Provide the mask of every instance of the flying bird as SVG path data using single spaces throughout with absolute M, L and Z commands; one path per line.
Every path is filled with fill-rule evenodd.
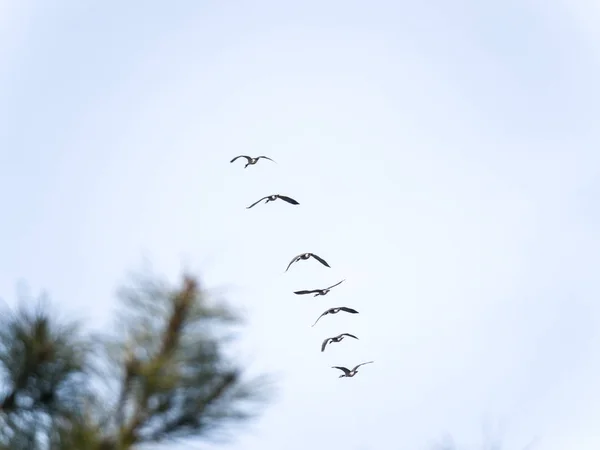
M 368 361 L 370 362 L 365 362 L 357 365 L 351 370 L 348 369 L 344 367 L 336 366 L 332 366 L 332 368 L 335 368 L 343 371 L 344 373 L 343 374 L 339 376 L 339 378 L 346 377 L 352 377 L 358 373 L 357 369 L 361 366 L 367 364 L 375 362 L 373 361 Z
M 329 314 L 336 314 L 341 311 L 347 312 L 349 313 L 356 314 L 359 312 L 351 308 L 345 307 L 335 307 L 327 310 L 319 316 L 319 317 L 312 326 L 313 327 L 314 327 L 321 317 L 322 317 Z
M 247 162 L 244 167 L 245 168 L 246 168 L 250 165 L 255 165 L 258 161 L 260 159 L 266 159 L 275 162 L 275 161 L 270 158 L 266 156 L 251 157 L 246 155 L 240 155 L 235 157 L 229 162 L 232 163 L 235 161 L 240 158 L 244 158 L 248 161 Z
M 326 346 L 331 343 L 336 343 L 341 342 L 344 338 L 346 336 L 351 337 L 358 340 L 359 339 L 355 336 L 351 334 L 347 333 L 342 333 L 337 336 L 328 338 L 325 339 L 322 344 L 321 349 L 322 353 L 324 351 Z
M 329 264 L 323 259 L 317 255 L 313 253 L 304 253 L 294 257 L 288 265 L 285 272 L 287 272 L 292 264 L 301 260 L 306 260 L 312 257 L 318 261 L 325 266 L 330 268 Z
M 283 200 L 293 205 L 299 205 L 299 202 L 289 197 L 282 195 L 277 194 L 273 194 L 273 195 L 266 196 L 255 202 L 245 209 L 249 209 L 253 207 L 259 203 L 264 200 L 266 200 L 265 204 L 272 201 L 279 199 Z
M 343 280 L 333 285 L 323 289 L 307 290 L 305 290 L 295 291 L 294 294 L 299 295 L 311 294 L 314 293 L 314 297 L 319 296 L 323 296 L 330 292 L 330 290 L 334 287 L 338 286 L 340 284 L 346 280 Z

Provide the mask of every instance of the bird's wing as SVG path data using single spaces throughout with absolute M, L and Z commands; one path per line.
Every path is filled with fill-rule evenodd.
M 232 163 L 238 159 L 241 158 L 246 158 L 249 162 L 251 159 L 252 158 L 246 155 L 240 155 L 235 157 L 229 162 Z
M 339 307 L 339 309 L 346 312 L 355 314 L 359 312 L 354 309 L 346 307 Z
M 328 310 L 326 311 L 320 315 L 313 325 L 312 326 L 313 328 L 316 324 L 320 319 L 322 317 L 325 315 L 329 314 L 330 310 Z
M 322 353 L 325 349 L 326 345 L 327 345 L 329 340 L 330 340 L 330 338 L 326 338 L 323 342 L 321 348 Z
M 313 253 L 311 253 L 312 258 L 313 257 L 322 264 L 330 268 L 329 264 L 323 259 L 317 255 Z
M 282 195 L 277 195 L 278 197 L 279 198 L 291 204 L 295 205 L 299 205 L 299 202 L 289 197 Z
M 350 373 L 350 370 L 344 367 L 338 366 L 332 366 L 332 368 L 335 368 L 341 370 L 347 375 Z
M 349 333 L 343 333 L 337 336 L 338 338 L 342 336 L 346 336 L 354 338 L 358 340 L 359 339 L 355 336 Z
M 325 289 L 332 289 L 332 288 L 337 286 L 341 284 L 341 283 L 345 281 L 345 279 L 341 281 L 331 286 L 330 286 L 327 288 Z
M 269 160 L 273 162 L 277 162 L 272 159 L 266 156 L 258 156 L 257 159 L 260 159 L 261 158 Z
M 269 198 L 269 196 L 266 196 L 255 202 L 246 208 L 246 209 L 250 209 L 251 208 L 262 201 Z
M 366 362 L 359 364 L 352 369 L 354 371 L 361 366 L 367 364 L 375 362 L 373 361 L 368 361 L 370 362 Z
M 292 264 L 298 260 L 299 256 L 300 256 L 302 255 L 298 255 L 294 257 L 290 262 L 287 267 L 285 272 L 287 272 Z
M 300 291 L 295 291 L 294 294 L 301 295 L 315 293 L 320 291 L 318 290 L 302 290 Z

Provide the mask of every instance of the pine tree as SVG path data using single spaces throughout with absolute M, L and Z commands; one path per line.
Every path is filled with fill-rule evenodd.
M 227 305 L 210 303 L 208 293 L 201 288 L 196 278 L 184 274 L 182 285 L 174 289 L 152 277 L 138 278 L 120 293 L 121 302 L 114 331 L 101 334 L 85 333 L 80 322 L 58 320 L 44 301 L 31 308 L 22 299 L 16 312 L 5 311 L 0 318 L 0 449 L 21 450 L 124 450 L 181 438 L 209 438 L 233 425 L 255 416 L 268 398 L 268 379 L 264 376 L 247 379 L 242 368 L 225 355 L 226 347 L 235 335 L 228 330 L 241 321 Z

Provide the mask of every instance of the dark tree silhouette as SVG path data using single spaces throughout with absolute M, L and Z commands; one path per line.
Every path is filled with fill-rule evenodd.
M 214 438 L 229 425 L 243 422 L 255 416 L 268 398 L 268 379 L 264 376 L 247 379 L 240 365 L 232 363 L 224 352 L 234 336 L 229 327 L 240 323 L 240 319 L 225 304 L 212 304 L 196 278 L 184 274 L 182 286 L 173 288 L 153 277 L 138 278 L 120 293 L 121 302 L 114 331 L 102 334 L 84 333 L 80 323 L 58 320 L 44 302 L 28 308 L 23 300 L 16 312 L 1 312 L 0 320 L 0 449 L 23 450 L 61 449 L 122 450 L 179 438 Z

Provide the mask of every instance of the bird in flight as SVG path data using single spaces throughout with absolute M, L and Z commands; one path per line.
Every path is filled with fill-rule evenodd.
M 349 313 L 356 314 L 359 312 L 351 308 L 345 307 L 335 307 L 327 310 L 319 316 L 319 317 L 312 326 L 313 328 L 320 319 L 322 317 L 329 314 L 336 314 L 341 311 L 347 312 Z
M 279 199 L 283 200 L 293 205 L 299 205 L 299 202 L 289 197 L 282 195 L 277 194 L 273 194 L 273 195 L 266 196 L 255 202 L 245 209 L 249 209 L 253 207 L 259 203 L 264 200 L 266 200 L 265 204 L 272 201 Z
M 285 272 L 287 272 L 292 264 L 301 260 L 306 260 L 312 257 L 318 261 L 325 266 L 330 268 L 329 264 L 323 259 L 317 255 L 313 253 L 304 253 L 294 257 L 288 265 Z
M 311 294 L 314 293 L 314 297 L 326 295 L 328 293 L 329 293 L 332 288 L 337 286 L 346 280 L 343 280 L 333 285 L 323 289 L 307 290 L 305 290 L 295 291 L 294 294 L 299 295 Z
M 324 351 L 326 346 L 331 343 L 336 343 L 341 342 L 344 338 L 346 336 L 351 337 L 358 340 L 359 339 L 355 336 L 351 334 L 347 333 L 342 333 L 337 336 L 333 337 L 326 338 L 323 342 L 321 348 L 322 353 Z
M 352 377 L 358 373 L 357 369 L 361 366 L 367 364 L 375 362 L 373 361 L 368 361 L 370 362 L 365 362 L 357 365 L 351 370 L 348 369 L 344 367 L 338 366 L 332 366 L 332 368 L 335 368 L 343 371 L 344 373 L 343 374 L 339 376 L 339 378 L 346 377 Z
M 250 165 L 255 165 L 261 158 L 264 159 L 271 160 L 269 161 L 276 162 L 270 158 L 266 156 L 251 157 L 246 155 L 240 155 L 235 157 L 229 162 L 232 163 L 235 161 L 240 158 L 244 158 L 248 161 L 247 162 L 244 167 L 245 168 L 246 168 Z

